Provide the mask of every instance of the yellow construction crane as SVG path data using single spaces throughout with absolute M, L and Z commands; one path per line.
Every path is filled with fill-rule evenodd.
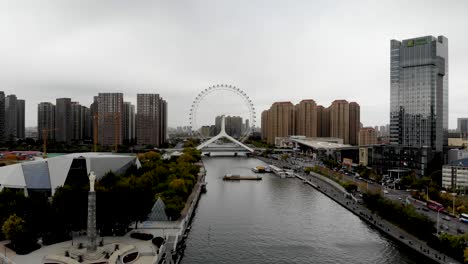
M 120 121 L 121 117 L 121 113 L 119 112 L 111 112 L 107 113 L 95 113 L 93 116 L 93 148 L 94 152 L 97 152 L 98 132 L 99 117 L 103 117 L 104 118 L 109 117 L 109 116 L 113 118 L 114 134 L 114 152 L 118 152 L 118 145 L 120 140 L 121 132 L 121 123 Z
M 42 129 L 43 148 L 43 158 L 47 158 L 47 148 L 48 134 L 49 132 L 59 130 L 56 128 L 52 128 L 54 129 Z

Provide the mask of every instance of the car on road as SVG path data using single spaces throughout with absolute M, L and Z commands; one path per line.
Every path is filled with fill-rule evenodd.
M 443 229 L 448 230 L 449 230 L 449 227 L 446 225 L 442 224 L 439 226 L 443 231 Z
M 442 219 L 444 220 L 449 221 L 452 219 L 448 216 L 443 216 Z
M 386 190 L 383 191 L 384 194 L 388 194 L 389 192 Z
M 428 208 L 424 207 L 422 207 L 422 210 L 428 212 L 430 210 Z

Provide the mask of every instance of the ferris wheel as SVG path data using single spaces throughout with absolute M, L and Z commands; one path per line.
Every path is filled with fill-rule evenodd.
M 242 99 L 245 105 L 248 109 L 249 124 L 244 131 L 239 139 L 241 142 L 246 140 L 250 135 L 255 127 L 256 115 L 254 106 L 251 100 L 245 92 L 239 88 L 231 85 L 222 84 L 218 84 L 209 87 L 200 92 L 194 100 L 191 106 L 189 117 L 190 129 L 192 136 L 203 138 L 203 136 L 200 132 L 197 122 L 197 117 L 198 109 L 200 105 L 204 100 L 207 96 L 217 91 L 227 91 L 232 93 Z

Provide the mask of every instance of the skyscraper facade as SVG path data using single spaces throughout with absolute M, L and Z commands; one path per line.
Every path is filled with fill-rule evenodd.
M 136 136 L 135 131 L 135 118 L 136 120 L 135 111 L 135 106 L 129 102 L 124 102 L 123 117 L 123 127 L 124 125 L 123 138 L 124 142 L 129 143 L 135 142 L 134 141 Z
M 6 140 L 5 133 L 5 95 L 3 91 L 0 91 L 0 142 L 4 142 Z
M 8 95 L 5 99 L 5 134 L 7 138 L 8 139 L 13 138 L 17 138 L 18 136 L 18 104 L 16 95 Z
M 270 108 L 268 113 L 267 136 L 267 142 L 274 145 L 276 137 L 286 137 L 295 134 L 295 116 L 294 105 L 290 102 L 275 102 Z
M 349 144 L 354 145 L 358 145 L 359 143 L 359 133 L 361 125 L 360 122 L 360 105 L 355 102 L 350 102 L 349 105 Z
M 350 144 L 349 137 L 349 127 L 350 129 L 349 120 L 349 103 L 345 100 L 336 100 L 331 103 L 330 109 L 330 137 L 342 138 L 344 144 Z
M 391 39 L 390 52 L 390 85 L 391 89 L 390 100 L 390 140 L 391 144 L 413 147 L 428 147 L 436 151 L 442 151 L 444 145 L 447 145 L 448 120 L 448 39 L 443 36 L 426 36 L 400 41 Z
M 123 124 L 122 120 L 123 108 L 123 93 L 99 93 L 97 97 L 98 137 L 98 143 L 105 146 L 115 145 L 116 144 L 121 145 L 123 142 Z
M 370 145 L 377 144 L 377 134 L 375 129 L 371 127 L 363 127 L 359 132 L 359 145 Z
M 52 140 L 55 139 L 55 105 L 49 102 L 42 102 L 38 104 L 38 117 L 37 132 L 38 138 L 39 140 L 43 140 L 44 133 L 42 132 L 45 132 L 48 140 Z
M 295 115 L 296 119 L 295 125 L 296 124 L 295 134 L 304 136 L 309 137 L 317 137 L 317 106 L 314 100 L 310 99 L 306 100 L 302 100 L 296 107 L 296 111 Z
M 19 99 L 17 101 L 17 110 L 16 108 L 17 114 L 17 138 L 20 139 L 24 139 L 25 137 L 25 100 Z
M 461 133 L 466 134 L 468 133 L 468 118 L 458 118 L 457 121 L 457 131 Z
M 330 109 L 320 105 L 318 106 L 317 107 L 317 127 L 318 125 L 317 132 L 317 136 L 320 137 L 330 137 Z
M 266 140 L 267 138 L 267 134 L 268 128 L 269 112 L 268 110 L 264 110 L 261 115 L 261 136 L 262 140 Z
M 81 116 L 82 121 L 83 133 L 83 140 L 91 140 L 93 135 L 92 126 L 92 119 L 91 112 L 90 108 L 89 108 L 85 106 L 81 106 L 81 112 L 82 118 Z
M 55 115 L 55 138 L 57 142 L 65 142 L 70 143 L 72 139 L 73 135 L 73 122 L 72 118 L 73 118 L 71 98 L 56 98 Z
M 137 107 L 136 122 L 137 144 L 140 145 L 153 145 L 159 147 L 166 142 L 167 134 L 167 103 L 157 94 L 137 94 Z
M 336 100 L 327 108 L 320 105 L 317 106 L 314 100 L 303 100 L 294 107 L 291 102 L 282 102 L 274 103 L 269 110 L 262 111 L 262 138 L 271 144 L 275 144 L 275 137 L 285 137 L 293 135 L 304 136 L 311 138 L 322 137 L 334 137 L 343 139 L 344 144 L 358 145 L 359 141 L 359 131 L 361 127 L 360 118 L 360 105 L 354 102 L 349 103 L 345 100 Z
M 82 113 L 82 106 L 77 102 L 71 102 L 72 120 L 72 140 L 77 141 L 82 141 L 84 137 L 83 138 L 84 126 L 84 113 Z

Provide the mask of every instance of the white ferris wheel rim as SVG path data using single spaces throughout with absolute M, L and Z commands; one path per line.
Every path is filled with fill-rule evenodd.
M 250 98 L 244 91 L 237 87 L 232 85 L 222 84 L 217 84 L 209 87 L 201 91 L 197 96 L 193 102 L 190 109 L 189 120 L 190 128 L 192 135 L 198 135 L 198 137 L 203 138 L 203 136 L 198 132 L 197 121 L 197 114 L 198 108 L 201 103 L 206 96 L 216 91 L 229 91 L 234 93 L 244 100 L 245 103 L 249 110 L 249 114 L 250 120 L 249 126 L 240 138 L 240 142 L 245 141 L 252 132 L 256 122 L 256 117 L 255 108 Z

